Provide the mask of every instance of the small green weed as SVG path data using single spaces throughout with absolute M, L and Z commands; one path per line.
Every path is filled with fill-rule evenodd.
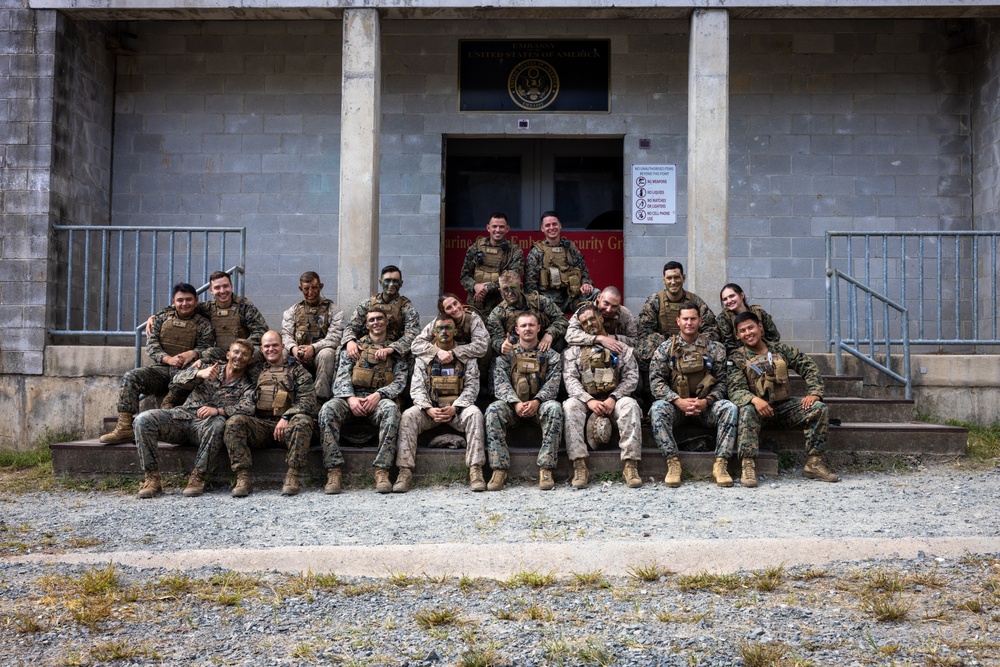
M 453 608 L 440 608 L 434 609 L 420 610 L 414 614 L 414 619 L 419 626 L 426 629 L 447 625 L 455 625 L 460 623 L 460 618 L 457 610 Z

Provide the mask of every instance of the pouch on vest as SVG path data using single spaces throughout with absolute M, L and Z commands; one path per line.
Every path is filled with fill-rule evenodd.
M 161 324 L 160 337 L 160 347 L 167 355 L 174 356 L 193 349 L 197 339 L 196 317 L 188 320 L 182 320 L 171 315 Z
M 446 407 L 452 405 L 458 398 L 462 391 L 464 383 L 462 377 L 458 375 L 452 375 L 448 376 L 434 376 L 431 378 L 432 394 L 432 400 L 437 403 L 437 407 Z
M 672 388 L 681 398 L 691 398 L 690 390 L 687 378 L 684 374 L 678 372 L 673 374 L 673 380 L 674 380 Z

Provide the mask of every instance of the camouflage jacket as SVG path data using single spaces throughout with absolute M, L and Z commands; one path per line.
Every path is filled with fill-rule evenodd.
M 824 387 L 818 367 L 811 358 L 794 347 L 779 342 L 775 343 L 765 341 L 768 351 L 780 354 L 790 369 L 802 376 L 806 383 L 808 395 L 824 396 Z M 747 347 L 741 346 L 729 355 L 728 376 L 731 399 L 739 408 L 749 404 L 756 395 L 747 378 L 747 365 L 758 355 Z
M 460 282 L 468 294 L 470 304 L 474 295 L 476 282 L 474 278 L 475 270 L 483 264 L 477 248 L 482 239 L 486 239 L 489 237 L 479 237 L 467 250 L 460 276 Z M 509 246 L 504 254 L 497 272 L 501 273 L 508 270 L 516 271 L 520 277 L 523 271 L 523 252 L 518 244 L 506 238 L 504 242 Z M 492 281 L 487 288 L 488 293 L 499 291 L 498 281 Z
M 469 318 L 471 342 L 464 344 L 458 344 L 452 350 L 456 358 L 460 359 L 465 362 L 485 356 L 489 348 L 490 338 L 486 325 L 480 315 L 474 311 L 466 309 L 463 319 Z M 412 355 L 422 361 L 431 361 L 441 349 L 435 344 L 436 338 L 434 327 L 435 321 L 433 320 L 424 327 L 419 335 L 414 338 L 411 348 Z
M 234 295 L 232 301 L 237 310 L 243 328 L 248 332 L 246 338 L 252 342 L 254 346 L 259 347 L 262 335 L 269 329 L 265 319 L 258 309 L 245 297 L 238 297 Z M 211 320 L 211 315 L 216 303 L 211 301 L 199 301 L 196 305 L 195 313 Z M 172 314 L 176 312 L 173 306 L 168 306 L 159 313 Z
M 182 406 L 172 409 L 173 417 L 179 419 L 196 419 L 197 410 L 204 406 L 220 408 L 226 418 L 238 415 L 254 415 L 257 395 L 256 386 L 247 373 L 229 383 L 225 382 L 225 366 L 220 366 L 220 372 L 215 380 L 207 380 L 197 377 L 197 372 L 205 366 L 198 367 L 192 366 L 177 373 L 171 381 L 171 385 L 191 392 Z
M 279 369 L 284 369 L 285 375 L 295 395 L 295 399 L 289 408 L 284 411 L 283 415 L 288 416 L 303 414 L 315 417 L 318 413 L 319 407 L 312 374 L 293 357 L 285 354 L 284 359 L 272 368 Z M 261 370 L 269 368 L 266 361 Z
M 401 308 L 401 313 L 403 320 L 403 334 L 397 339 L 388 343 L 395 350 L 400 358 L 404 357 L 409 353 L 413 340 L 420 332 L 420 317 L 410 301 L 404 297 L 397 296 L 405 299 Z M 379 293 L 358 305 L 350 321 L 344 330 L 343 343 L 350 341 L 358 342 L 367 335 L 367 329 L 365 325 L 365 316 L 368 309 L 373 305 L 386 303 L 383 294 Z
M 512 306 L 503 301 L 493 309 L 488 318 L 487 323 L 492 346 L 496 354 L 501 354 L 501 348 L 504 341 L 510 333 L 506 327 L 508 317 L 514 313 L 527 310 L 534 310 L 529 306 L 527 297 L 522 293 L 521 301 L 516 305 Z M 565 337 L 568 324 L 565 315 L 554 301 L 540 294 L 536 294 L 541 312 L 549 320 L 550 324 L 540 335 L 550 334 L 554 342 Z
M 559 389 L 562 377 L 562 367 L 560 354 L 551 349 L 539 353 L 539 359 L 546 362 L 546 370 L 543 384 L 532 400 L 543 402 L 557 399 Z M 494 373 L 495 396 L 498 400 L 513 404 L 520 402 L 511 380 L 511 365 L 514 354 L 525 350 L 518 344 L 510 355 L 502 355 L 497 357 Z
M 528 293 L 537 291 L 543 294 L 540 279 L 544 255 L 543 251 L 535 246 L 528 253 L 525 261 L 524 280 L 524 291 Z M 593 282 L 591 278 L 582 253 L 573 242 L 565 238 L 561 238 L 561 243 L 566 250 L 567 260 L 570 267 L 581 269 L 581 284 L 589 284 L 593 286 Z M 548 243 L 544 239 L 542 243 Z M 565 297 L 565 289 L 562 296 Z M 553 290 L 554 293 L 560 290 Z
M 378 391 L 382 398 L 395 399 L 403 392 L 406 386 L 409 367 L 406 355 L 395 355 L 389 358 L 393 360 L 392 371 L 394 378 L 391 383 L 376 390 L 369 388 L 355 387 L 352 382 L 352 376 L 356 362 L 348 355 L 347 350 L 343 348 L 340 355 L 337 374 L 332 389 L 333 397 L 344 398 L 355 397 L 362 398 Z M 361 345 L 370 342 L 370 338 L 366 336 L 357 342 Z
M 327 305 L 325 314 L 321 315 L 322 323 L 327 325 L 327 330 L 324 337 L 312 344 L 315 352 L 330 348 L 339 349 L 344 331 L 343 324 L 343 311 L 331 300 L 324 298 Z M 304 300 L 297 303 L 283 313 L 281 329 L 282 344 L 286 351 L 290 351 L 296 344 L 296 318 L 299 308 L 304 307 Z
M 667 339 L 666 335 L 659 327 L 660 301 L 660 292 L 656 292 L 647 299 L 640 313 L 639 318 L 638 332 L 639 342 L 652 349 L 654 342 L 657 347 Z M 697 295 L 685 290 L 681 301 L 689 300 L 697 306 L 702 322 L 698 333 L 707 333 L 712 341 L 720 341 L 717 328 L 715 315 L 709 306 Z
M 630 347 L 635 347 L 638 339 L 638 321 L 632 313 L 625 306 L 621 306 L 616 318 L 617 322 L 617 333 L 608 335 Z M 593 345 L 596 337 L 584 332 L 575 313 L 570 319 L 565 337 L 568 346 L 580 346 Z
M 731 353 L 743 345 L 736 335 L 734 320 L 736 316 L 730 311 L 724 309 L 716 319 L 720 340 L 726 347 L 727 353 Z M 761 321 L 764 339 L 768 342 L 780 342 L 780 335 L 770 315 L 757 305 L 748 306 L 758 317 Z
M 428 392 L 428 378 L 433 361 L 426 362 L 418 359 L 415 365 L 410 387 L 410 395 L 414 405 L 422 409 L 434 407 Z M 480 387 L 480 375 L 477 361 L 475 359 L 467 363 L 463 361 L 464 367 L 464 379 L 462 392 L 452 405 L 456 407 L 468 407 L 475 403 Z
M 679 336 L 675 335 L 661 343 L 657 348 L 652 359 L 649 371 L 650 387 L 652 395 L 655 400 L 663 400 L 671 403 L 680 397 L 671 387 L 674 373 L 676 373 L 677 361 L 675 341 L 681 342 Z M 710 372 L 716 381 L 706 398 L 710 397 L 715 401 L 727 399 L 727 365 L 725 348 L 718 342 L 709 340 L 707 350 L 708 361 L 711 365 Z
M 146 348 L 147 355 L 156 363 L 161 364 L 163 359 L 167 355 L 163 350 L 160 344 L 160 334 L 164 322 L 175 313 L 173 306 L 161 311 L 154 316 L 151 332 L 147 339 Z M 215 331 L 209 319 L 196 312 L 189 320 L 194 321 L 196 326 L 196 341 L 193 349 L 200 356 L 208 349 L 215 346 Z
M 596 397 L 587 392 L 582 383 L 581 376 L 580 358 L 583 351 L 591 346 L 570 346 L 563 353 L 562 361 L 563 365 L 563 380 L 568 396 L 577 399 L 584 403 Z M 617 401 L 622 398 L 631 396 L 638 387 L 639 377 L 638 365 L 633 352 L 632 348 L 626 348 L 622 354 L 617 356 L 619 375 L 618 385 L 609 395 Z

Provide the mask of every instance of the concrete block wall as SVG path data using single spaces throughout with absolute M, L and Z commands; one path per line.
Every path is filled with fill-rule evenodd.
M 972 141 L 974 192 L 973 203 L 975 230 L 1000 230 L 1000 155 L 997 148 L 1000 143 L 1000 20 L 978 20 L 975 27 L 976 40 L 978 47 L 974 61 L 976 65 L 972 74 Z
M 963 22 L 927 20 L 789 20 L 781 21 L 733 21 L 731 39 L 730 278 L 743 286 L 750 298 L 772 313 L 784 338 L 809 351 L 822 351 L 825 322 L 824 231 L 925 231 L 972 228 L 969 87 L 970 56 Z M 715 308 L 718 295 L 702 295 Z
M 280 327 L 281 312 L 302 297 L 297 290 L 299 274 L 310 269 L 321 273 L 328 295 L 336 296 L 342 31 L 341 21 L 309 21 L 128 22 L 122 28 L 139 36 L 130 42 L 137 55 L 118 58 L 112 214 L 114 225 L 248 227 L 246 292 L 274 328 Z M 169 300 L 169 284 L 185 276 L 164 279 L 164 301 Z

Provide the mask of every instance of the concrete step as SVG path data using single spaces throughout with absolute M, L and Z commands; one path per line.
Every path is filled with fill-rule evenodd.
M 54 474 L 83 478 L 94 478 L 110 476 L 142 476 L 134 444 L 103 445 L 95 439 L 69 442 L 50 445 Z M 446 476 L 467 481 L 464 450 L 419 448 L 414 474 L 418 480 L 431 476 Z M 279 448 L 253 449 L 253 476 L 255 480 L 278 482 L 284 479 L 286 450 Z M 196 447 L 159 443 L 160 472 L 187 475 L 193 465 Z M 371 464 L 378 450 L 373 447 L 345 447 L 341 448 L 345 459 L 344 472 L 349 479 L 366 483 L 371 479 Z M 513 477 L 537 480 L 538 470 L 536 463 L 537 449 L 510 447 L 510 473 Z M 608 472 L 616 482 L 621 482 L 622 464 L 619 451 L 615 449 L 591 452 L 588 463 L 592 476 Z M 684 475 L 697 478 L 710 478 L 714 457 L 713 452 L 680 452 Z M 656 448 L 643 448 L 639 469 L 644 481 L 661 481 L 666 473 L 666 462 Z M 320 485 L 325 479 L 321 450 L 314 446 L 308 453 L 304 479 Z M 758 475 L 777 476 L 777 456 L 771 452 L 762 451 L 757 461 Z M 572 476 L 572 467 L 563 450 L 553 477 L 558 482 L 568 481 Z M 229 463 L 224 452 L 220 457 L 219 468 L 228 478 Z M 739 475 L 739 460 L 730 461 L 730 472 L 736 479 Z
M 852 376 L 822 375 L 825 397 L 863 397 L 863 376 Z M 806 396 L 806 383 L 800 376 L 790 373 L 790 384 L 792 396 Z
M 834 396 L 836 397 L 824 397 L 824 402 L 829 406 L 831 418 L 839 419 L 844 423 L 867 422 L 890 423 L 904 423 L 914 421 L 916 416 L 915 402 L 911 400 L 897 399 L 878 399 Z
M 967 429 L 919 422 L 895 423 L 881 423 L 859 422 L 830 427 L 828 438 L 828 451 L 835 452 L 892 455 L 906 454 L 936 457 L 950 457 L 965 454 L 968 434 Z M 804 443 L 801 431 L 766 429 L 761 433 L 760 447 L 773 451 L 801 451 Z

